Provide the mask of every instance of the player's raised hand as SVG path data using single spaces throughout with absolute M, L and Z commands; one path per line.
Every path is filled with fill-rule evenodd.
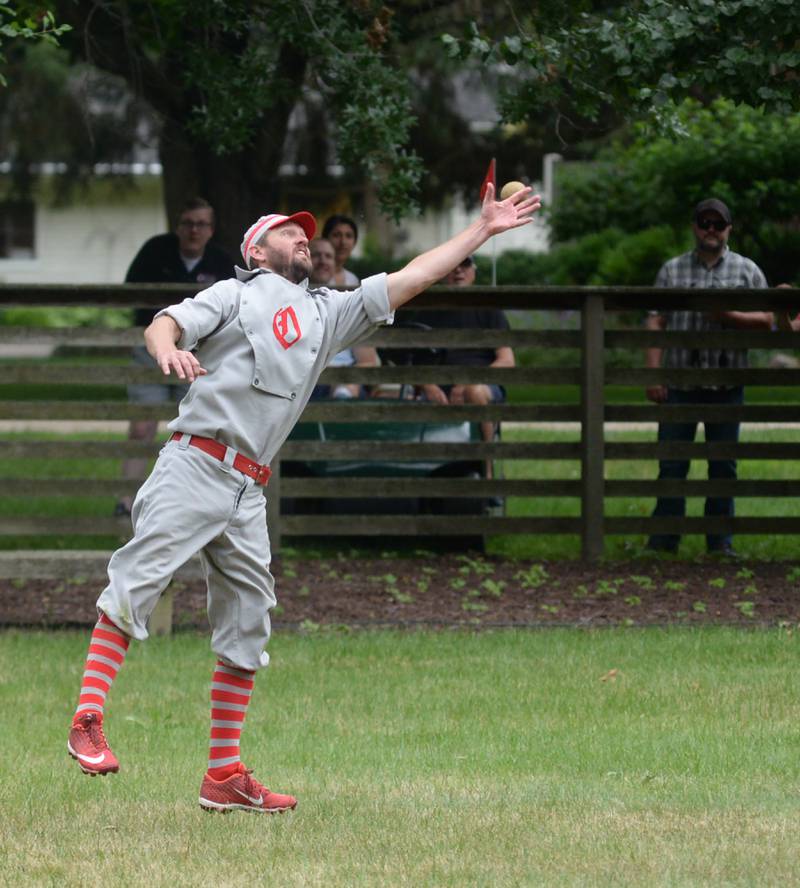
M 531 186 L 527 186 L 517 191 L 505 200 L 500 201 L 496 200 L 495 186 L 488 182 L 481 212 L 481 217 L 491 236 L 530 223 L 533 216 L 541 207 L 541 195 L 533 195 Z
M 172 349 L 156 355 L 156 360 L 165 376 L 170 376 L 173 369 L 178 378 L 192 382 L 198 377 L 208 373 L 200 364 L 195 355 L 188 351 L 173 348 Z
M 495 188 L 489 183 L 479 218 L 445 242 L 417 256 L 401 269 L 386 276 L 390 308 L 394 310 L 441 279 L 452 270 L 467 256 L 473 253 L 494 235 L 530 223 L 534 213 L 540 209 L 541 201 L 539 195 L 531 195 L 531 187 L 525 186 L 505 200 L 499 201 L 495 200 Z

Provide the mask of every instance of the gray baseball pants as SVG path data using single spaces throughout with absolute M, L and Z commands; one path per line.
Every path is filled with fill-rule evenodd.
M 264 649 L 270 636 L 269 610 L 275 605 L 274 580 L 269 570 L 270 555 L 264 498 L 260 486 L 231 466 L 236 452 L 229 447 L 224 463 L 188 444 L 189 435 L 164 445 L 152 473 L 138 492 L 132 510 L 134 537 L 113 555 L 108 565 L 108 584 L 98 599 L 97 607 L 124 632 L 141 641 L 148 637 L 147 620 L 173 575 L 187 561 L 199 551 L 208 586 L 207 605 L 212 634 L 211 648 L 228 665 L 252 671 L 268 665 L 269 656 Z

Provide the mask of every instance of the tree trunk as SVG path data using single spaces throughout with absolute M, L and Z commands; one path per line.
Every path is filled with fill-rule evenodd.
M 175 120 L 167 118 L 164 123 L 159 142 L 159 154 L 162 167 L 162 184 L 166 213 L 170 230 L 174 230 L 177 224 L 181 209 L 186 200 L 192 196 L 206 197 L 206 191 L 201 182 L 201 177 L 197 166 L 195 148 L 182 127 Z
M 253 148 L 231 155 L 219 156 L 207 145 L 197 142 L 177 120 L 173 119 L 165 122 L 160 141 L 160 154 L 165 206 L 170 229 L 174 230 L 183 204 L 193 196 L 203 197 L 214 207 L 216 222 L 215 241 L 237 262 L 241 261 L 239 248 L 244 232 L 260 216 L 279 208 L 278 170 L 280 155 L 270 163 Z
M 188 130 L 188 113 L 179 113 L 173 108 L 165 116 L 159 147 L 162 170 L 165 206 L 171 229 L 175 227 L 181 207 L 188 198 L 199 195 L 209 201 L 215 210 L 216 224 L 215 239 L 236 262 L 242 260 L 239 249 L 245 230 L 261 216 L 273 212 L 292 212 L 303 208 L 283 206 L 279 172 L 288 130 L 289 120 L 304 80 L 307 62 L 304 56 L 290 48 L 283 48 L 281 65 L 285 81 L 282 97 L 270 107 L 268 114 L 254 122 L 254 135 L 251 143 L 236 153 L 220 155 L 215 152 L 213 144 L 200 140 Z
M 263 215 L 284 209 L 280 204 L 281 188 L 278 176 L 282 153 L 275 152 L 272 156 L 261 152 L 255 146 L 236 154 L 220 157 L 207 149 L 199 151 L 197 158 L 207 185 L 207 198 L 215 208 L 217 223 L 216 239 L 237 262 L 241 262 L 240 246 L 244 233 L 250 225 Z

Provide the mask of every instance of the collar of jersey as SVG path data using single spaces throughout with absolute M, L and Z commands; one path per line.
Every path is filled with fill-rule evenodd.
M 260 267 L 251 270 L 235 266 L 235 272 L 237 280 L 244 283 L 252 280 L 260 274 L 275 274 L 271 269 Z M 300 282 L 299 286 L 308 289 L 309 279 L 307 278 Z

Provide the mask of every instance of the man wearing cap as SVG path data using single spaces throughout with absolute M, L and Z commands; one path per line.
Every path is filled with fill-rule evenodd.
M 208 614 L 216 659 L 211 688 L 211 731 L 208 767 L 200 788 L 200 806 L 213 811 L 282 812 L 297 806 L 294 797 L 269 791 L 240 761 L 239 741 L 257 670 L 268 665 L 269 611 L 275 604 L 264 498 L 260 489 L 269 480 L 269 463 L 298 419 L 321 372 L 332 356 L 369 336 L 378 326 L 392 323 L 395 310 L 441 278 L 494 234 L 528 224 L 541 204 L 529 187 L 498 203 L 490 185 L 477 220 L 447 242 L 415 258 L 398 272 L 369 277 L 355 290 L 344 292 L 307 286 L 311 263 L 308 245 L 317 225 L 310 213 L 264 215 L 247 230 L 241 246 L 245 269 L 236 268 L 236 279 L 218 282 L 195 297 L 161 311 L 145 332 L 146 347 L 166 375 L 190 382 L 190 389 L 169 427 L 173 433 L 132 505 L 134 537 L 110 558 L 107 585 L 97 602 L 99 618 L 92 634 L 76 711 L 68 738 L 68 751 L 84 772 L 93 775 L 116 772 L 120 767 L 103 734 L 103 711 L 107 695 L 132 638 L 146 639 L 148 617 L 174 572 L 194 554 L 200 554 L 208 585 Z
M 695 249 L 667 261 L 660 270 L 655 281 L 655 287 L 690 288 L 763 288 L 768 286 L 764 274 L 753 261 L 730 250 L 727 244 L 732 228 L 732 218 L 728 207 L 719 199 L 702 200 L 694 209 L 692 228 L 696 243 Z M 646 323 L 647 329 L 701 332 L 716 332 L 727 329 L 771 329 L 773 318 L 770 312 L 717 311 L 711 312 L 673 310 L 664 312 L 651 311 Z M 647 398 L 655 403 L 674 404 L 738 405 L 743 403 L 743 386 L 717 385 L 699 385 L 695 383 L 681 387 L 656 385 L 646 388 Z M 744 348 L 668 348 L 663 357 L 664 367 L 710 369 L 747 367 L 747 353 Z M 659 422 L 658 440 L 666 442 L 690 442 L 694 440 L 698 422 Z M 736 442 L 739 436 L 739 422 L 706 422 L 704 426 L 706 442 Z M 662 459 L 659 464 L 659 480 L 681 480 L 687 478 L 690 462 L 683 459 Z M 684 517 L 686 500 L 681 497 L 658 497 L 653 517 Z M 734 459 L 716 459 L 708 461 L 708 479 L 736 481 L 737 467 Z M 734 499 L 728 495 L 706 498 L 704 515 L 718 517 L 734 515 Z M 734 556 L 731 533 L 714 533 L 705 536 L 708 553 Z M 659 533 L 649 537 L 647 549 L 676 553 L 681 535 Z M 646 366 L 653 369 L 662 366 L 662 348 L 649 348 L 646 353 Z

